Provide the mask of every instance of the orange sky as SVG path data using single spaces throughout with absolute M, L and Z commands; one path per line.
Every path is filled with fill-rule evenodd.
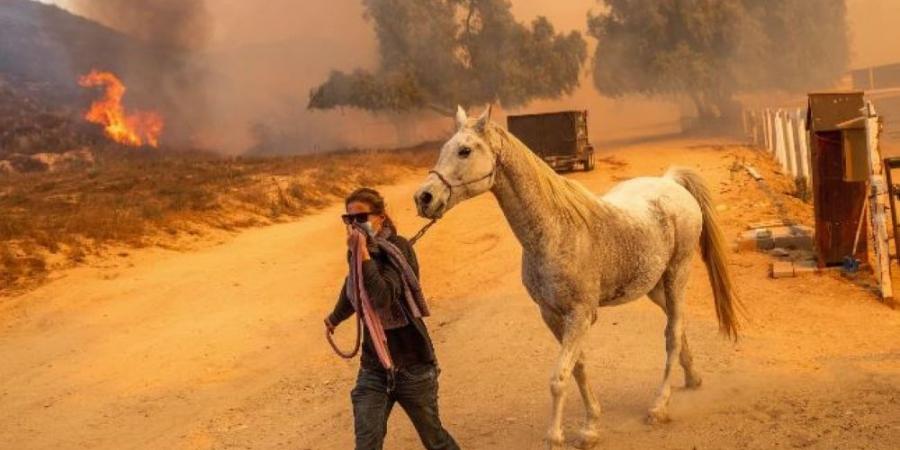
M 891 63 L 900 62 L 900 6 L 900 0 L 847 0 L 851 33 L 851 39 L 853 52 L 852 59 L 852 64 L 854 68 Z
M 371 33 L 362 17 L 361 0 L 270 0 L 255 2 L 243 0 L 207 0 L 216 20 L 215 46 L 278 41 L 317 34 L 330 34 L 331 39 L 354 42 L 362 49 L 372 49 Z M 848 5 L 853 54 L 852 65 L 856 67 L 900 61 L 900 0 L 846 0 Z M 539 14 L 548 16 L 558 27 L 584 30 L 587 11 L 599 9 L 600 5 L 596 0 L 513 0 L 513 12 L 523 20 L 529 20 Z M 65 7 L 67 0 L 41 0 L 50 3 L 55 3 Z
M 311 33 L 334 33 L 336 39 L 357 40 L 362 47 L 370 48 L 367 37 L 371 37 L 362 18 L 362 9 L 360 0 L 334 0 L 320 1 L 298 0 L 267 0 L 263 2 L 248 2 L 244 0 L 209 0 L 209 4 L 216 8 L 218 23 L 216 43 L 227 44 L 280 40 L 307 35 Z M 856 67 L 900 61 L 900 0 L 847 0 L 853 52 L 852 65 Z M 538 0 L 513 0 L 513 12 L 523 20 L 529 20 L 539 14 L 549 17 L 557 27 L 584 30 L 587 12 L 592 9 L 596 11 L 600 6 L 595 0 L 568 0 L 560 1 Z M 263 29 L 251 25 L 265 23 Z

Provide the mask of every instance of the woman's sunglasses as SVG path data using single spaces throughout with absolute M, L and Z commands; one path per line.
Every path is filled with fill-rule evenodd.
M 369 215 L 372 213 L 364 212 L 359 213 L 351 214 L 344 214 L 341 216 L 344 223 L 348 225 L 352 223 L 364 223 L 368 221 Z

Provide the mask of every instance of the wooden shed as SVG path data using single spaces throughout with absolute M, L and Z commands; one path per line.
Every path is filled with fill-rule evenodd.
M 815 239 L 820 266 L 840 265 L 852 253 L 857 230 L 861 233 L 855 258 L 867 262 L 867 230 L 863 213 L 867 191 L 868 167 L 865 128 L 865 121 L 861 119 L 864 102 L 863 92 L 825 92 L 809 94 L 807 117 L 807 128 L 810 135 L 810 162 L 815 214 Z

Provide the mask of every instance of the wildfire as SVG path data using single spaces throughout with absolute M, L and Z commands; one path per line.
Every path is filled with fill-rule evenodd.
M 164 126 L 163 118 L 157 113 L 152 111 L 135 111 L 127 115 L 122 105 L 122 98 L 126 90 L 125 86 L 113 73 L 93 70 L 89 74 L 82 76 L 79 80 L 79 84 L 84 87 L 97 87 L 102 86 L 106 89 L 103 98 L 94 101 L 84 117 L 90 122 L 103 125 L 107 136 L 111 139 L 119 143 L 132 146 L 148 145 L 154 147 L 158 147 L 158 140 Z

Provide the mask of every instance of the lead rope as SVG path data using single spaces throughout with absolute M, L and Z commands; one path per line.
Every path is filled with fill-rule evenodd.
M 362 318 L 358 312 L 356 314 L 357 319 L 356 324 L 356 333 L 355 344 L 353 350 L 349 352 L 342 351 L 333 340 L 333 333 L 330 329 L 326 329 L 326 338 L 328 342 L 337 355 L 345 359 L 350 359 L 355 357 L 358 353 L 361 347 L 361 326 Z M 432 219 L 425 225 L 411 238 L 409 240 L 410 245 L 414 246 L 417 241 L 422 238 L 432 225 L 436 224 L 437 218 Z
M 333 333 L 330 329 L 326 329 L 326 339 L 337 355 L 345 359 L 351 359 L 357 355 L 361 346 L 361 316 L 356 314 L 357 318 L 356 325 L 356 334 L 355 345 L 352 351 L 348 352 L 342 351 L 333 340 Z
M 409 239 L 409 245 L 414 246 L 419 239 L 423 237 L 425 233 L 429 230 L 429 228 L 435 224 L 437 220 L 437 218 L 432 219 L 417 232 L 413 237 Z

